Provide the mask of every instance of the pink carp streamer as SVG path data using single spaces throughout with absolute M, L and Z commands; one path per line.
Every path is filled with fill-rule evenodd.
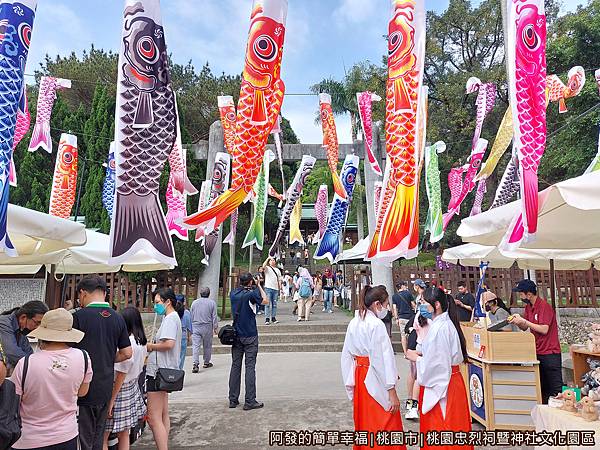
M 372 101 L 381 101 L 381 97 L 371 92 L 362 92 L 356 94 L 358 107 L 363 134 L 363 138 L 366 152 L 367 159 L 373 171 L 377 174 L 381 176 L 382 172 L 381 168 L 373 152 L 373 138 L 372 131 L 373 133 L 372 120 Z
M 509 81 L 509 95 L 514 121 L 514 145 L 519 164 L 519 174 L 522 208 L 519 219 L 515 220 L 515 226 L 509 229 L 502 243 L 502 248 L 517 248 L 521 243 L 534 240 L 537 231 L 538 217 L 538 180 L 537 173 L 540 161 L 545 150 L 546 140 L 546 23 L 544 0 L 505 0 L 507 4 L 507 13 L 508 21 L 506 53 Z
M 180 130 L 179 116 L 177 116 L 176 126 L 177 128 L 177 135 L 175 143 L 171 152 L 170 153 L 168 158 L 171 172 L 170 173 L 170 179 L 172 183 L 172 187 L 179 193 L 183 195 L 187 194 L 192 195 L 197 194 L 198 190 L 194 186 L 189 179 L 187 173 L 187 163 L 185 157 L 185 150 L 183 149 Z
M 211 185 L 212 184 L 210 180 L 204 180 L 201 184 L 199 195 L 198 204 L 198 210 L 200 211 L 204 209 L 209 203 L 209 197 Z M 195 231 L 195 242 L 203 242 L 204 236 L 204 229 L 200 228 Z
M 70 88 L 72 84 L 70 80 L 45 76 L 41 78 L 37 103 L 36 121 L 34 127 L 29 147 L 29 151 L 34 152 L 40 147 L 47 151 L 48 153 L 52 153 L 52 142 L 50 132 L 50 121 L 53 105 L 56 98 L 56 91 L 60 89 Z
M 557 75 L 548 75 L 546 78 L 546 90 L 547 104 L 551 102 L 559 102 L 559 113 L 566 113 L 568 110 L 566 106 L 565 99 L 574 97 L 580 94 L 586 80 L 585 71 L 582 66 L 575 66 L 568 71 L 568 81 L 566 86 Z
M 229 245 L 235 245 L 235 239 L 237 228 L 238 215 L 238 211 L 237 208 L 231 216 L 230 223 L 230 232 L 225 238 L 223 242 Z
M 475 185 L 474 179 L 481 165 L 481 162 L 487 148 L 488 141 L 482 138 L 481 137 L 473 148 L 470 155 L 468 164 L 460 192 L 460 193 L 454 200 L 450 202 L 448 210 L 443 216 L 443 228 L 444 232 L 452 218 L 460 212 L 460 206 L 468 194 L 474 189 Z M 449 186 L 452 193 L 456 188 L 456 180 L 452 181 L 455 186 L 450 186 L 450 175 L 455 176 L 457 175 L 458 171 L 452 172 L 449 176 Z M 455 198 L 453 194 L 451 198 Z
M 11 158 L 10 167 L 9 182 L 11 186 L 16 187 L 17 185 L 17 173 L 14 164 L 14 152 L 17 146 L 30 129 L 30 113 L 28 108 L 28 104 L 26 96 L 26 90 L 23 90 L 23 96 L 22 105 L 19 105 L 15 129 L 13 147 L 13 155 Z
M 174 188 L 174 172 L 170 171 L 169 178 L 165 196 L 168 209 L 166 215 L 167 226 L 170 234 L 175 236 L 182 240 L 188 241 L 188 230 L 180 225 L 183 218 L 187 216 L 187 193 L 181 193 Z M 184 163 L 183 169 L 185 173 L 187 171 L 185 162 L 186 154 L 186 150 L 182 148 L 182 156 Z
M 268 195 L 280 201 L 280 206 L 283 201 L 284 201 L 284 196 L 278 192 L 277 191 L 270 183 L 268 186 Z
M 480 138 L 484 121 L 495 105 L 496 91 L 496 86 L 492 83 L 482 83 L 481 80 L 475 77 L 471 77 L 467 82 L 466 91 L 467 89 L 467 94 L 478 92 L 476 100 L 476 125 L 472 143 L 473 148 L 477 145 L 477 142 Z
M 323 236 L 327 225 L 328 209 L 328 186 L 324 184 L 325 185 L 320 185 L 315 204 L 315 213 L 319 227 L 319 231 L 318 236 L 320 240 Z

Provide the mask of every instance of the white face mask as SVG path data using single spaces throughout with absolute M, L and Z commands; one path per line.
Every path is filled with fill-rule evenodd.
M 382 308 L 381 310 L 377 310 L 376 314 L 379 319 L 383 319 L 387 316 L 388 312 L 387 308 Z

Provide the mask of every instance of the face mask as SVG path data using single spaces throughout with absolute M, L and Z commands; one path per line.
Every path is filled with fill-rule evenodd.
M 485 310 L 486 312 L 490 312 L 491 310 L 491 308 L 489 304 L 486 304 L 485 306 Z
M 387 316 L 388 312 L 387 308 L 382 308 L 381 310 L 377 310 L 376 314 L 378 318 L 383 320 L 386 316 Z
M 431 312 L 427 309 L 427 305 L 421 304 L 419 306 L 419 314 L 427 319 L 431 319 L 432 317 L 432 312 Z
M 166 309 L 164 305 L 162 304 L 155 304 L 154 306 L 154 310 L 156 314 L 160 315 L 164 315 L 166 311 Z
M 31 330 L 27 328 L 22 328 L 24 329 L 20 330 L 21 335 L 25 336 L 29 334 L 31 331 Z
M 530 305 L 531 303 L 531 301 L 529 299 L 525 298 L 521 300 L 523 301 L 522 302 L 527 305 Z

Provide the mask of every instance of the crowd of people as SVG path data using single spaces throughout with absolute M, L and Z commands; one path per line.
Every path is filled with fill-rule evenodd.
M 400 403 L 396 391 L 396 383 L 399 378 L 387 320 L 390 316 L 400 330 L 403 352 L 410 365 L 407 381 L 406 420 L 420 419 L 420 432 L 437 431 L 469 432 L 471 428 L 469 405 L 463 377 L 459 369 L 460 364 L 467 361 L 466 341 L 459 323 L 474 320 L 476 308 L 476 299 L 463 281 L 458 283 L 458 294 L 454 296 L 438 282 L 427 283 L 420 278 L 412 281 L 414 296 L 406 281 L 399 281 L 391 300 L 385 286 L 365 286 L 360 297 L 359 308 L 348 327 L 341 358 L 342 376 L 349 398 L 353 401 L 355 429 L 374 432 L 402 430 L 402 419 L 400 415 Z M 482 308 L 492 324 L 500 324 L 502 329 L 530 331 L 535 337 L 537 358 L 540 363 L 540 378 L 543 403 L 547 403 L 549 397 L 558 394 L 562 387 L 560 344 L 555 313 L 546 300 L 538 296 L 536 284 L 530 280 L 521 280 L 514 289 L 525 305 L 523 316 L 513 313 L 497 295 L 484 286 L 480 301 Z M 400 444 L 391 448 L 406 448 Z
M 117 437 L 119 450 L 129 449 L 130 437 L 148 422 L 158 450 L 167 450 L 170 428 L 168 390 L 164 385 L 164 371 L 182 371 L 188 343 L 191 339 L 193 350 L 193 373 L 199 373 L 201 346 L 203 351 L 203 369 L 211 368 L 212 339 L 219 329 L 215 303 L 208 288 L 199 288 L 199 296 L 187 310 L 185 298 L 169 288 L 160 288 L 154 294 L 154 311 L 161 320 L 159 328 L 148 337 L 139 309 L 131 305 L 118 312 L 107 302 L 106 281 L 97 276 L 87 276 L 76 287 L 78 307 L 68 311 L 62 308 L 49 311 L 44 302 L 32 301 L 0 315 L 0 385 L 10 385 L 20 398 L 21 437 L 10 447 L 16 449 L 108 449 L 109 437 Z M 394 322 L 400 331 L 403 352 L 410 365 L 407 378 L 406 420 L 420 419 L 421 431 L 470 431 L 470 419 L 464 382 L 458 366 L 467 359 L 465 341 L 459 322 L 472 320 L 477 308 L 475 297 L 464 283 L 458 283 L 456 297 L 439 282 L 416 279 L 410 283 L 400 280 L 391 298 L 384 286 L 366 286 L 361 293 L 358 310 L 348 327 L 341 358 L 343 381 L 354 407 L 355 427 L 362 431 L 402 431 L 399 399 L 396 392 L 398 376 L 391 335 Z M 322 301 L 323 312 L 330 314 L 345 285 L 341 271 L 335 273 L 329 268 L 312 275 L 306 267 L 300 267 L 293 275 L 277 267 L 277 261 L 269 257 L 257 274 L 240 274 L 239 285 L 230 292 L 233 334 L 229 383 L 229 408 L 240 406 L 242 365 L 245 361 L 244 411 L 264 407 L 256 398 L 256 362 L 259 348 L 257 318 L 263 306 L 266 324 L 277 324 L 277 303 L 280 295 L 284 302 L 296 302 L 297 321 L 308 321 L 314 304 Z M 535 338 L 544 403 L 562 388 L 560 351 L 556 318 L 550 305 L 538 295 L 535 283 L 523 279 L 515 288 L 525 305 L 523 316 L 514 314 L 496 294 L 485 288 L 481 295 L 481 306 L 492 323 L 503 323 L 504 330 L 530 330 Z M 38 350 L 34 353 L 29 338 L 36 338 Z

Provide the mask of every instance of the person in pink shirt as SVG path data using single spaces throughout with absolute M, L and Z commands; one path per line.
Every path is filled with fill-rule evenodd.
M 11 379 L 15 385 L 17 394 L 21 396 L 20 414 L 22 421 L 22 436 L 11 448 L 23 449 L 76 450 L 78 433 L 77 416 L 77 398 L 87 394 L 92 376 L 92 367 L 89 355 L 83 350 L 70 347 L 68 343 L 78 343 L 83 339 L 84 333 L 73 328 L 73 315 L 63 308 L 47 312 L 43 317 L 40 326 L 28 335 L 39 340 L 39 351 L 18 361 Z

